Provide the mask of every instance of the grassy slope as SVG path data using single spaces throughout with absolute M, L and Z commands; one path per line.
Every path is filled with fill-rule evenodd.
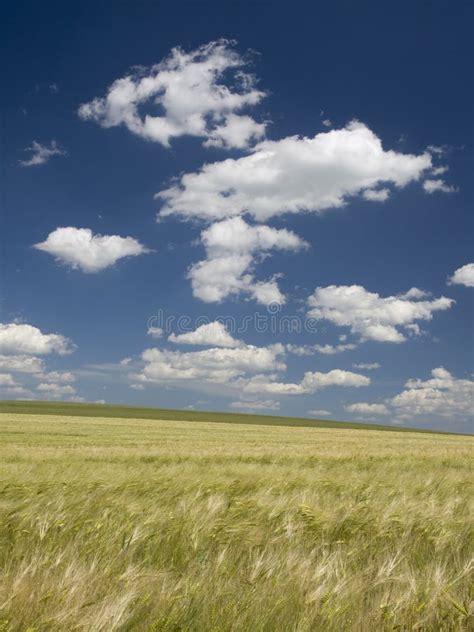
M 364 430 L 229 424 L 177 421 L 39 415 L 2 413 L 0 421 L 0 630 L 9 632 L 70 630 L 102 632 L 299 632 L 466 631 L 473 628 L 469 613 L 472 530 L 470 519 L 473 439 L 461 436 Z
M 424 432 L 433 432 L 428 430 L 373 424 L 345 422 L 276 416 L 243 414 L 239 413 L 194 411 L 110 405 L 44 401 L 0 401 L 0 413 L 42 414 L 49 415 L 126 418 L 192 421 L 280 426 L 359 429 L 373 429 L 385 431 Z

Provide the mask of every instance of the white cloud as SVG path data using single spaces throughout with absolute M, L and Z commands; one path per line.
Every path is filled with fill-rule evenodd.
M 120 259 L 124 257 L 141 255 L 150 251 L 138 241 L 131 237 L 121 237 L 117 235 L 94 235 L 89 228 L 59 227 L 49 234 L 45 241 L 34 245 L 36 249 L 46 252 L 54 256 L 58 262 L 87 273 L 94 273 L 113 265 Z
M 143 384 L 133 383 L 131 385 L 130 383 L 130 388 L 134 389 L 135 390 L 140 390 L 140 391 L 145 389 L 145 387 Z
M 230 114 L 225 117 L 225 123 L 216 127 L 214 131 L 210 134 L 208 140 L 203 144 L 207 147 L 236 148 L 241 149 L 247 148 L 250 142 L 261 139 L 265 134 L 265 124 L 257 122 L 249 116 Z
M 431 171 L 431 174 L 435 176 L 441 175 L 445 173 L 449 170 L 449 167 L 445 165 L 441 165 L 441 166 L 434 167 Z
M 278 411 L 280 408 L 280 402 L 270 399 L 268 400 L 242 401 L 235 401 L 230 403 L 229 407 L 234 409 L 243 410 L 253 411 L 258 410 L 269 410 Z
M 457 379 L 441 366 L 431 371 L 432 378 L 425 381 L 418 379 L 410 379 L 405 385 L 405 390 L 391 399 L 390 404 L 396 409 L 398 416 L 402 419 L 408 419 L 420 415 L 431 416 L 436 415 L 447 418 L 460 417 L 472 418 L 474 407 L 474 381 L 465 379 Z
M 256 88 L 255 78 L 242 70 L 248 62 L 235 51 L 233 42 L 222 39 L 202 46 L 188 53 L 179 48 L 172 49 L 170 56 L 158 64 L 148 68 L 140 67 L 112 84 L 104 98 L 97 98 L 80 106 L 78 113 L 82 119 L 95 121 L 106 128 L 124 125 L 131 132 L 147 140 L 158 142 L 168 147 L 172 138 L 189 135 L 203 138 L 206 146 L 246 148 L 253 140 L 263 137 L 266 125 L 255 121 L 247 115 L 239 114 L 243 109 L 258 104 L 266 94 Z M 147 104 L 151 107 L 143 116 L 141 111 Z
M 320 372 L 306 372 L 301 382 L 293 383 L 278 382 L 273 379 L 269 380 L 267 376 L 258 375 L 246 381 L 243 379 L 240 383 L 243 392 L 252 393 L 260 393 L 286 395 L 298 394 L 311 394 L 318 390 L 332 386 L 351 387 L 360 387 L 370 385 L 371 380 L 367 377 L 356 373 L 339 369 L 334 369 L 326 373 Z
M 359 363 L 353 364 L 353 368 L 355 368 L 365 370 L 373 370 L 378 369 L 382 366 L 377 362 L 373 362 L 375 363 Z
M 0 386 L 17 386 L 16 382 L 11 374 L 0 373 Z
M 331 415 L 330 411 L 323 409 L 316 409 L 314 410 L 310 410 L 309 409 L 308 414 L 313 416 L 316 417 L 325 417 L 329 415 Z
M 207 258 L 191 266 L 188 275 L 191 280 L 194 295 L 206 302 L 219 302 L 228 296 L 243 292 L 247 293 L 259 303 L 266 304 L 273 302 L 284 303 L 285 299 L 279 289 L 275 279 L 264 281 L 256 281 L 252 273 L 253 262 L 272 250 L 296 251 L 307 246 L 306 242 L 292 232 L 285 229 L 277 229 L 266 226 L 247 224 L 241 217 L 234 217 L 211 225 L 201 233 L 201 240 L 206 250 Z
M 44 334 L 36 327 L 26 324 L 8 323 L 10 324 L 0 324 L 0 353 L 9 354 L 36 354 L 40 355 L 52 353 L 57 353 L 61 355 L 71 353 L 75 348 L 71 341 L 63 336 L 58 334 Z M 35 360 L 30 363 L 30 369 L 35 367 Z M 18 366 L 21 366 L 23 361 L 19 361 L 17 357 Z
M 362 196 L 365 200 L 370 201 L 377 201 L 382 202 L 387 200 L 390 194 L 389 189 L 385 188 L 376 190 L 372 189 L 368 189 L 362 192 Z
M 140 372 L 129 374 L 132 384 L 156 383 L 161 384 L 193 384 L 201 389 L 208 385 L 218 385 L 222 393 L 237 394 L 244 400 L 248 394 L 251 399 L 258 394 L 283 395 L 299 395 L 310 394 L 329 386 L 352 387 L 369 386 L 370 378 L 353 372 L 337 369 L 326 372 L 306 372 L 300 382 L 290 383 L 278 381 L 278 373 L 287 370 L 284 361 L 285 349 L 281 343 L 265 347 L 258 347 L 251 345 L 233 348 L 211 348 L 206 350 L 186 352 L 156 349 L 147 349 L 141 355 L 143 365 Z
M 143 352 L 141 357 L 145 364 L 140 374 L 131 376 L 135 382 L 143 381 L 147 382 L 188 381 L 205 381 L 213 383 L 226 383 L 240 376 L 248 374 L 278 370 L 283 370 L 287 368 L 280 358 L 284 352 L 283 346 L 278 344 L 267 347 L 256 347 L 251 345 L 235 348 L 213 348 L 200 351 L 188 352 L 172 351 L 156 349 L 148 349 Z
M 52 140 L 49 146 L 43 145 L 35 140 L 30 147 L 26 148 L 25 151 L 31 152 L 31 157 L 25 160 L 20 160 L 19 163 L 22 167 L 38 166 L 47 163 L 52 156 L 59 155 L 67 155 L 67 152 L 58 145 L 56 141 Z
M 179 335 L 171 334 L 168 340 L 176 344 L 203 345 L 215 347 L 221 347 L 232 348 L 244 346 L 242 342 L 233 338 L 227 331 L 224 325 L 220 321 L 215 321 L 210 323 L 204 324 L 199 327 L 194 331 L 185 333 Z
M 40 383 L 36 388 L 37 390 L 50 396 L 54 398 L 60 397 L 64 395 L 75 395 L 75 390 L 72 386 L 68 385 L 62 385 L 54 383 Z
M 350 327 L 352 333 L 360 335 L 362 340 L 371 340 L 397 343 L 406 340 L 405 336 L 398 328 L 404 328 L 416 334 L 418 330 L 413 330 L 414 321 L 421 320 L 431 320 L 434 312 L 448 310 L 454 301 L 443 296 L 432 300 L 427 300 L 426 293 L 416 288 L 411 288 L 407 293 L 383 298 L 379 294 L 370 292 L 361 286 L 333 286 L 318 287 L 308 300 L 310 310 L 307 315 L 315 319 L 325 319 L 337 325 Z
M 469 263 L 455 270 L 454 274 L 448 279 L 448 284 L 459 284 L 463 285 L 467 287 L 474 287 L 474 263 Z
M 326 118 L 321 121 L 323 125 L 323 126 L 328 127 L 332 127 L 332 121 L 330 119 Z
M 163 204 L 160 216 L 177 215 L 185 218 L 198 217 L 213 221 L 249 212 L 259 222 L 278 215 L 306 211 L 322 211 L 343 206 L 348 199 L 369 190 L 375 191 L 379 185 L 388 184 L 401 188 L 418 179 L 432 166 L 430 153 L 412 155 L 383 149 L 381 141 L 370 129 L 360 122 L 353 121 L 344 128 L 321 133 L 311 138 L 293 136 L 274 141 L 262 141 L 246 156 L 205 165 L 199 172 L 184 174 L 176 184 L 156 194 Z
M 368 403 L 362 402 L 360 403 L 356 403 L 349 405 L 345 406 L 345 410 L 349 412 L 360 414 L 364 414 L 385 415 L 390 413 L 387 408 L 384 404 Z
M 66 372 L 51 371 L 46 373 L 42 373 L 36 376 L 39 379 L 44 380 L 48 382 L 61 383 L 67 383 L 74 382 L 76 379 L 75 375 L 71 372 L 66 371 Z
M 153 326 L 150 326 L 147 331 L 147 335 L 149 335 L 153 338 L 160 338 L 163 336 L 164 332 L 162 328 Z
M 42 359 L 33 356 L 23 355 L 0 355 L 0 370 L 6 370 L 16 372 L 31 373 L 35 374 L 40 373 L 44 370 L 44 364 Z
M 458 191 L 454 186 L 448 185 L 441 179 L 428 179 L 423 182 L 423 189 L 428 193 L 441 192 L 448 193 L 452 193 Z
M 355 349 L 357 345 L 352 343 L 347 343 L 343 344 L 333 345 L 328 344 L 322 345 L 318 344 L 312 345 L 303 345 L 301 346 L 292 344 L 288 344 L 286 347 L 287 351 L 299 356 L 309 356 L 318 353 L 326 355 L 332 355 L 346 351 L 353 350 Z

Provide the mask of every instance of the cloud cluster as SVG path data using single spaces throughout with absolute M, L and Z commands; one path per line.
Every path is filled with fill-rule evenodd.
M 49 146 L 43 145 L 37 141 L 33 141 L 31 147 L 27 147 L 24 151 L 31 152 L 30 158 L 24 160 L 20 160 L 19 163 L 22 167 L 28 167 L 41 165 L 47 163 L 50 159 L 52 157 L 56 155 L 67 155 L 67 152 L 58 145 L 56 141 L 52 140 Z
M 39 375 L 41 379 L 49 382 L 62 383 L 70 383 L 76 381 L 76 376 L 72 372 L 68 371 L 61 372 L 59 371 L 50 371 L 48 372 L 44 372 Z
M 266 94 L 257 88 L 255 78 L 243 69 L 249 62 L 236 52 L 233 42 L 222 39 L 202 46 L 188 53 L 180 48 L 174 48 L 169 56 L 160 63 L 148 68 L 140 67 L 111 85 L 105 97 L 97 98 L 80 106 L 78 113 L 82 119 L 95 121 L 106 128 L 124 125 L 131 132 L 147 140 L 157 142 L 167 147 L 173 138 L 189 135 L 202 138 L 205 146 L 243 149 L 265 134 L 265 125 L 242 113 L 245 108 L 258 104 Z M 148 104 L 148 112 L 141 113 Z
M 368 386 L 371 381 L 368 377 L 348 371 L 336 369 L 326 372 L 306 372 L 300 382 L 279 382 L 279 374 L 286 370 L 284 345 L 280 344 L 259 347 L 243 344 L 232 348 L 214 347 L 200 351 L 172 351 L 155 348 L 145 350 L 141 355 L 141 371 L 129 374 L 134 389 L 140 384 L 152 383 L 165 384 L 191 384 L 196 381 L 201 388 L 207 384 L 218 386 L 228 394 L 237 394 L 246 402 L 233 405 L 238 408 L 263 408 L 263 404 L 256 404 L 254 398 L 260 395 L 306 395 L 331 386 L 354 387 Z M 257 401 L 267 404 L 269 400 L 264 399 Z
M 358 285 L 346 286 L 339 286 L 333 285 L 326 287 L 318 287 L 307 301 L 310 307 L 308 314 L 311 318 L 328 320 L 338 326 L 349 327 L 353 334 L 360 336 L 361 340 L 369 340 L 398 343 L 406 340 L 406 336 L 400 331 L 400 327 L 410 333 L 416 335 L 421 332 L 416 321 L 423 320 L 431 320 L 434 312 L 448 310 L 454 301 L 444 296 L 429 300 L 426 293 L 416 288 L 412 288 L 407 293 L 393 296 L 383 297 L 376 293 L 370 292 L 363 287 Z
M 137 376 L 133 376 L 136 381 L 155 382 L 200 380 L 215 383 L 225 383 L 247 374 L 284 370 L 286 366 L 282 360 L 284 349 L 282 345 L 277 344 L 266 347 L 258 347 L 250 345 L 233 348 L 212 348 L 200 351 L 185 352 L 164 350 L 156 348 L 145 350 L 141 356 L 145 364 L 141 373 Z
M 455 270 L 454 274 L 449 278 L 448 283 L 451 284 L 458 284 L 463 285 L 467 287 L 474 287 L 474 263 L 469 263 Z
M 87 273 L 95 273 L 113 265 L 121 258 L 141 255 L 150 251 L 138 241 L 131 237 L 121 237 L 117 235 L 107 235 L 93 234 L 89 228 L 59 227 L 49 234 L 45 241 L 35 244 L 34 247 L 55 257 L 56 261 Z
M 409 419 L 415 416 L 431 416 L 435 415 L 448 418 L 461 417 L 472 419 L 474 407 L 474 380 L 458 379 L 441 366 L 431 371 L 432 378 L 425 381 L 418 379 L 408 380 L 403 391 L 391 399 L 390 403 L 401 419 Z
M 74 395 L 76 391 L 72 386 L 68 385 L 53 383 L 40 383 L 36 388 L 36 390 L 42 393 L 46 393 L 50 397 L 56 398 L 60 398 L 66 395 Z
M 28 324 L 14 323 L 0 324 L 0 371 L 5 371 L 0 373 L 0 388 L 3 396 L 38 398 L 38 394 L 56 398 L 66 395 L 75 395 L 75 389 L 70 384 L 76 380 L 75 375 L 69 371 L 47 371 L 44 359 L 36 356 L 43 356 L 51 354 L 66 355 L 72 353 L 76 347 L 69 339 L 59 334 L 45 334 L 38 328 Z M 35 385 L 35 381 L 40 383 Z
M 418 179 L 433 166 L 429 152 L 417 155 L 405 154 L 391 150 L 384 151 L 381 140 L 363 123 L 353 121 L 343 128 L 317 134 L 312 138 L 293 136 L 274 141 L 266 140 L 256 145 L 249 155 L 205 165 L 199 172 L 184 174 L 176 184 L 156 194 L 162 203 L 161 216 L 177 215 L 188 219 L 197 217 L 209 221 L 213 221 L 246 213 L 261 222 L 282 214 L 309 211 L 321 212 L 328 209 L 341 207 L 352 197 L 363 193 L 366 199 L 379 200 L 388 198 L 386 185 L 381 193 L 380 186 L 390 184 L 396 187 L 403 187 Z
M 4 370 L 24 373 L 33 374 L 43 373 L 44 369 L 44 361 L 40 358 L 23 354 L 13 355 L 8 355 L 0 354 L 0 370 Z M 8 348 L 12 348 L 10 344 Z
M 284 303 L 285 299 L 275 279 L 264 281 L 256 281 L 252 273 L 253 263 L 273 250 L 290 251 L 297 251 L 307 246 L 306 242 L 292 232 L 285 229 L 278 229 L 260 225 L 249 225 L 240 217 L 234 217 L 213 224 L 201 233 L 201 239 L 206 251 L 206 259 L 191 266 L 188 275 L 191 280 L 194 295 L 206 302 L 221 302 L 224 298 L 241 293 L 247 293 L 259 303 L 266 304 L 273 302 Z
M 280 395 L 293 395 L 312 394 L 318 390 L 332 386 L 347 387 L 353 387 L 357 388 L 370 385 L 371 381 L 368 377 L 352 372 L 339 369 L 334 369 L 328 372 L 306 372 L 303 378 L 300 382 L 294 383 L 278 382 L 272 374 L 269 380 L 267 376 L 258 375 L 246 381 L 239 381 L 243 392 L 248 393 L 252 393 Z
M 408 380 L 403 391 L 382 403 L 374 403 L 362 402 L 346 405 L 344 410 L 361 415 L 391 415 L 400 420 L 411 420 L 416 417 L 423 417 L 431 421 L 435 416 L 453 420 L 460 419 L 465 421 L 473 420 L 474 400 L 474 379 L 458 379 L 441 366 L 431 371 L 431 378 L 427 380 L 413 379 Z

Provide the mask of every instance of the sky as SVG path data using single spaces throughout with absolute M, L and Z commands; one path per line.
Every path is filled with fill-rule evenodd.
M 84 0 L 80 3 L 34 2 L 4 3 L 0 22 L 3 69 L 1 154 L 0 399 L 49 399 L 283 415 L 371 422 L 472 433 L 474 269 L 472 203 L 472 84 L 470 75 L 472 3 L 459 1 L 379 2 L 105 2 Z

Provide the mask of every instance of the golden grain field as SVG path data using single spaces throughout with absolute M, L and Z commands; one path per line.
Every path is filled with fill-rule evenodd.
M 473 532 L 471 518 L 473 438 L 451 435 L 130 419 L 72 417 L 2 413 L 0 417 L 0 519 L 0 631 L 40 632 L 57 630 L 198 632 L 427 631 L 469 630 L 474 623 L 470 617 Z

